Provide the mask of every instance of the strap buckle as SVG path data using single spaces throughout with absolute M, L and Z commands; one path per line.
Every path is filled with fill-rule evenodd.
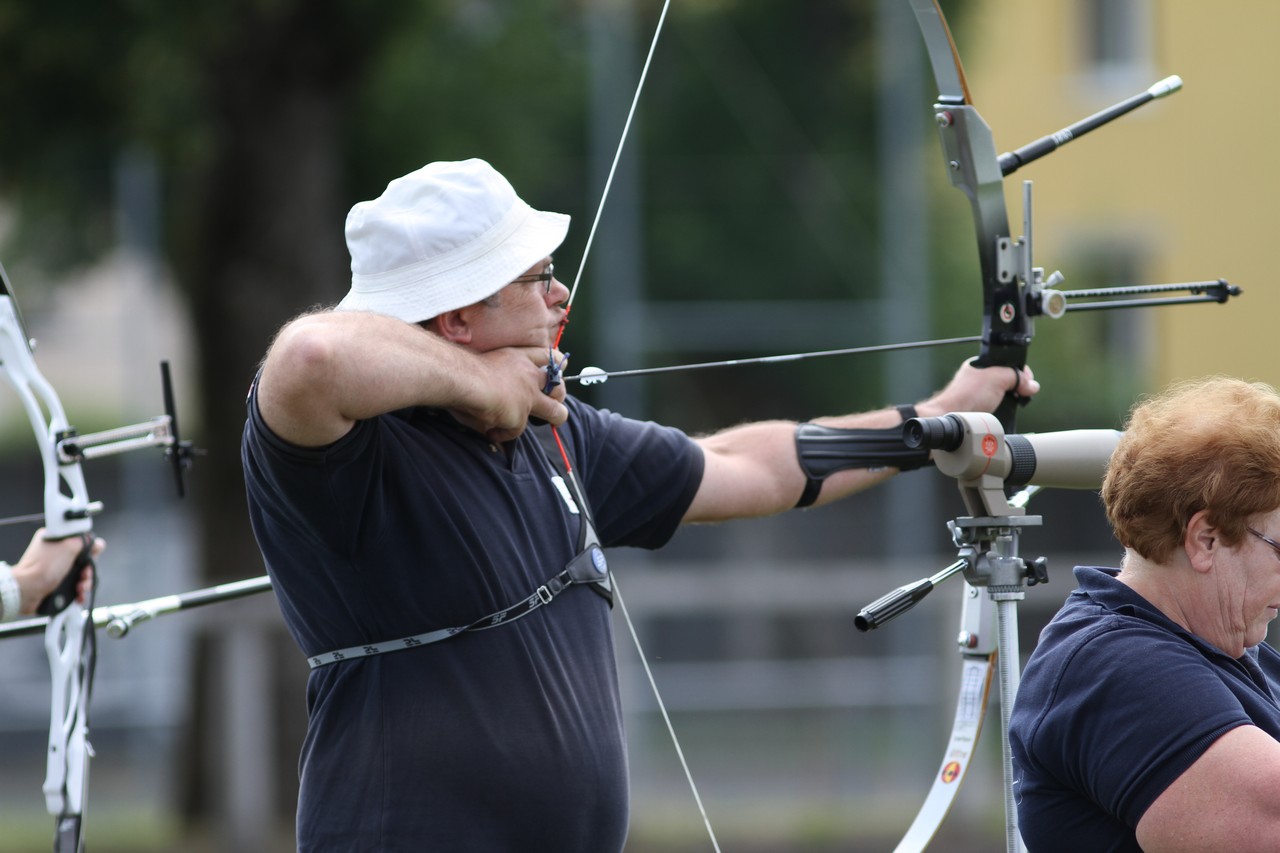
M 567 571 L 552 578 L 542 585 L 536 590 L 536 595 L 543 605 L 550 603 L 552 599 L 566 588 L 572 582 Z

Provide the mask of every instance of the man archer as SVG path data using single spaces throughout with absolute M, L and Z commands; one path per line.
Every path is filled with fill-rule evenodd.
M 242 451 L 251 520 L 287 624 L 312 667 L 308 689 L 309 725 L 301 760 L 298 850 L 582 852 L 621 851 L 629 822 L 627 766 L 610 625 L 611 587 L 600 545 L 659 548 L 684 524 L 756 517 L 837 500 L 927 461 L 903 450 L 899 426 L 905 416 L 993 410 L 1008 391 L 1028 398 L 1039 390 L 1030 372 L 961 367 L 945 389 L 921 403 L 812 422 L 759 421 L 701 437 L 592 407 L 567 395 L 562 384 L 544 391 L 569 290 L 555 278 L 551 257 L 566 235 L 569 217 L 531 209 L 488 163 L 472 160 L 432 164 L 391 182 L 379 198 L 355 205 L 345 223 L 353 271 L 351 292 L 333 309 L 304 314 L 281 328 L 251 389 Z M 845 455 L 819 464 L 807 453 L 820 439 Z M 531 420 L 558 426 L 558 443 Z

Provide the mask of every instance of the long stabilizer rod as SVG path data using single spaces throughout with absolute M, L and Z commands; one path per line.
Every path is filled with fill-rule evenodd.
M 263 576 L 218 585 L 212 587 L 125 604 L 95 607 L 93 611 L 93 620 L 96 627 L 105 627 L 109 636 L 116 638 L 124 637 L 134 625 L 165 614 L 235 599 L 271 590 L 272 586 L 269 577 Z M 36 617 L 0 626 L 0 639 L 29 634 L 42 633 L 48 621 L 48 617 Z
M 1164 97 L 1182 89 L 1182 79 L 1174 74 L 1153 85 L 1145 91 L 1060 130 L 1013 151 L 1001 154 L 998 159 L 1003 175 L 1007 176 L 1021 167 L 1051 152 L 1073 140 L 1153 100 Z

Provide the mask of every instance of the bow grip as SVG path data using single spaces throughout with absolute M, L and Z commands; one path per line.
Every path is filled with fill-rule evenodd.
M 76 598 L 76 594 L 81 574 L 84 568 L 92 565 L 91 549 L 93 544 L 92 534 L 81 534 L 82 547 L 71 567 L 56 589 L 41 601 L 36 611 L 39 615 L 51 617 L 66 609 Z
M 1012 387 L 1007 390 L 1002 401 L 993 413 L 1006 429 L 1011 430 L 1018 407 L 1027 405 L 1031 402 L 1031 398 L 1018 395 L 1017 390 L 1021 382 L 1021 366 L 995 360 L 985 353 L 970 360 L 972 366 L 982 369 L 1005 367 L 1009 368 L 1014 374 L 1015 379 Z

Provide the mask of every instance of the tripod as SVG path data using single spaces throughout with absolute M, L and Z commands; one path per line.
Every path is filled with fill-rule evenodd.
M 1043 524 L 1040 516 L 1026 514 L 1025 503 L 1043 486 L 1098 489 L 1108 460 L 1121 434 L 1113 430 L 1078 430 L 1037 435 L 1005 435 L 996 417 L 983 413 L 953 413 L 941 417 L 909 420 L 903 430 L 908 446 L 931 448 L 937 469 L 957 479 L 968 515 L 947 522 L 959 555 L 956 561 L 935 575 L 897 589 L 862 609 L 854 621 L 860 631 L 872 630 L 909 610 L 941 582 L 962 572 L 965 580 L 958 647 L 962 660 L 961 685 L 950 741 L 928 797 L 895 852 L 923 851 L 936 832 L 958 792 L 978 741 L 994 667 L 999 671 L 1004 804 L 1007 853 L 1024 852 L 1018 828 L 1012 762 L 1008 734 L 1010 717 L 1020 678 L 1017 604 L 1025 598 L 1025 587 L 1048 582 L 1047 561 L 1042 557 L 1027 563 L 1018 554 L 1021 530 Z M 1006 485 L 1021 485 L 1035 479 L 1036 483 L 1011 499 L 1006 496 Z

